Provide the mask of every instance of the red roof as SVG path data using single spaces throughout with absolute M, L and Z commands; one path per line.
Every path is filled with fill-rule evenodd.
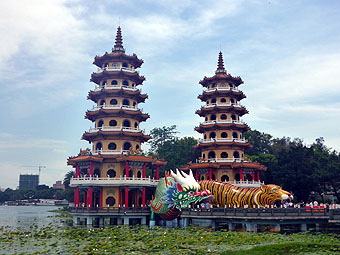
M 102 157 L 86 155 L 87 156 L 82 156 L 70 157 L 68 158 L 67 163 L 69 165 L 74 165 L 79 162 L 91 161 L 100 162 L 104 159 Z

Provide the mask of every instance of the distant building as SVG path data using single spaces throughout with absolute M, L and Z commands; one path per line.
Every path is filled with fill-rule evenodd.
M 65 190 L 65 187 L 63 183 L 61 182 L 63 181 L 57 181 L 55 182 L 57 183 L 53 184 L 53 189 L 61 189 Z
M 39 184 L 39 175 L 31 174 L 20 174 L 19 183 L 19 189 L 35 189 Z

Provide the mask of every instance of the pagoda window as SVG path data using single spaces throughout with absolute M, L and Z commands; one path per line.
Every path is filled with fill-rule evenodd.
M 135 122 L 134 127 L 137 128 L 138 128 L 138 124 L 139 123 Z
M 117 126 L 117 121 L 115 120 L 110 120 L 109 122 L 109 126 L 114 127 L 112 126 Z
M 234 115 L 231 115 L 232 120 L 234 121 L 238 120 L 237 119 L 236 115 L 232 114 Z
M 118 68 L 118 64 L 117 63 L 113 63 L 112 66 L 115 70 L 116 69 Z
M 240 155 L 238 151 L 234 151 L 233 156 L 235 158 L 240 158 Z
M 221 181 L 224 182 L 228 182 L 229 180 L 229 179 L 228 175 L 224 175 L 221 177 Z
M 220 120 L 226 120 L 227 119 L 227 115 L 226 114 L 222 114 L 220 118 L 222 119 Z
M 221 154 L 221 158 L 228 158 L 229 156 L 227 152 L 222 152 Z
M 222 132 L 221 135 L 222 138 L 227 138 L 228 136 L 227 132 Z
M 236 181 L 240 181 L 240 175 L 241 174 L 237 173 L 234 178 Z
M 88 169 L 86 168 L 81 168 L 80 171 L 80 175 L 81 177 L 89 175 L 88 174 Z
M 95 148 L 97 149 L 95 150 L 102 150 L 102 144 L 103 143 L 99 142 L 97 143 Z
M 130 101 L 127 99 L 123 99 L 122 105 L 123 104 L 125 106 L 129 106 L 130 105 Z
M 212 114 L 210 117 L 211 122 L 212 121 L 217 119 L 215 118 L 217 118 L 215 114 Z
M 100 101 L 100 106 L 104 106 L 105 104 L 105 100 L 104 99 Z
M 235 101 L 232 97 L 230 100 L 231 104 L 234 104 L 235 102 Z
M 225 86 L 226 88 L 226 84 L 222 83 L 224 84 L 219 85 L 224 88 Z
M 129 177 L 135 176 L 134 175 L 132 170 L 129 170 Z
M 221 103 L 226 103 L 226 98 L 222 98 L 221 101 Z
M 105 64 L 104 65 L 104 69 L 110 66 L 109 65 L 108 63 L 107 63 Z
M 123 127 L 131 127 L 131 122 L 128 120 L 124 120 L 123 123 Z
M 93 173 L 94 177 L 100 177 L 100 169 L 98 168 L 96 168 Z
M 214 151 L 210 151 L 208 154 L 208 158 L 210 159 L 211 158 L 216 158 L 216 155 Z
M 237 139 L 238 137 L 238 136 L 237 132 L 233 132 L 232 134 L 233 138 Z
M 206 155 L 204 154 L 203 154 L 203 158 L 204 160 Z
M 136 145 L 136 150 L 139 150 L 140 148 L 140 146 L 138 145 Z
M 211 104 L 216 104 L 216 98 L 215 98 L 211 100 Z
M 107 172 L 107 176 L 111 178 L 117 177 L 116 176 L 116 171 L 113 169 L 109 169 Z
M 206 115 L 205 120 L 206 121 L 208 121 L 208 117 Z
M 111 83 L 111 85 L 118 85 L 118 81 L 116 80 L 112 80 Z
M 215 82 L 213 85 L 212 83 L 212 88 L 216 88 L 217 86 L 217 84 Z
M 137 174 L 137 178 L 141 178 L 142 177 L 141 172 L 142 171 L 138 171 Z
M 116 150 L 117 146 L 115 143 L 109 143 L 108 145 L 108 149 L 111 150 Z
M 123 68 L 128 68 L 128 64 L 124 62 L 122 65 Z
M 102 85 L 103 87 L 107 85 L 107 81 L 102 81 Z
M 116 202 L 115 198 L 112 196 L 111 196 L 107 198 L 106 201 L 107 206 L 114 206 Z
M 125 87 L 128 87 L 129 86 L 129 82 L 126 80 L 124 80 L 122 84 L 124 88 Z
M 130 150 L 132 147 L 131 143 L 129 142 L 125 142 L 123 146 L 123 150 Z
M 136 102 L 133 102 L 133 106 L 135 109 L 136 105 Z
M 205 141 L 207 139 L 207 135 L 205 133 L 204 137 Z
M 119 102 L 115 99 L 111 99 L 110 101 L 110 105 L 117 105 L 118 103 Z
M 230 90 L 231 89 L 233 88 L 233 84 L 230 83 L 229 86 Z
M 99 120 L 97 126 L 99 128 L 103 127 L 104 123 L 104 121 L 103 120 Z
M 211 132 L 209 136 L 210 139 L 216 138 L 216 133 L 215 132 Z

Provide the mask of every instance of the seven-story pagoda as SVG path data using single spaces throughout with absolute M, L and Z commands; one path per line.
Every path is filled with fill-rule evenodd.
M 214 76 L 205 78 L 199 82 L 206 89 L 197 97 L 205 104 L 195 113 L 204 118 L 204 120 L 195 130 L 204 136 L 195 147 L 201 151 L 201 159 L 196 163 L 192 163 L 183 169 L 192 169 L 196 175 L 196 180 L 206 180 L 231 181 L 241 185 L 246 183 L 259 184 L 259 171 L 267 169 L 264 166 L 250 161 L 244 157 L 244 153 L 245 149 L 251 146 L 247 140 L 243 138 L 243 133 L 250 129 L 247 124 L 242 121 L 241 117 L 249 111 L 239 102 L 246 97 L 239 87 L 243 82 L 240 77 L 234 77 L 228 74 L 224 66 L 222 52 L 219 55 L 217 69 Z
M 86 112 L 85 118 L 93 122 L 94 127 L 85 132 L 81 138 L 92 144 L 92 149 L 81 150 L 78 156 L 69 158 L 67 163 L 75 168 L 75 177 L 71 181 L 70 186 L 75 188 L 75 207 L 104 208 L 131 207 L 138 208 L 145 208 L 147 203 L 151 198 L 158 183 L 160 167 L 167 163 L 144 155 L 141 150 L 141 144 L 152 138 L 140 129 L 140 123 L 148 119 L 149 115 L 144 113 L 138 107 L 140 103 L 144 103 L 148 96 L 136 87 L 141 86 L 145 78 L 136 71 L 144 62 L 135 55 L 126 55 L 123 45 L 120 26 L 118 28 L 115 43 L 111 53 L 106 53 L 102 56 L 96 56 L 93 63 L 98 67 L 98 71 L 91 75 L 91 82 L 96 84 L 96 88 L 88 93 L 88 98 L 95 103 L 94 107 Z M 149 173 L 147 176 L 147 168 Z

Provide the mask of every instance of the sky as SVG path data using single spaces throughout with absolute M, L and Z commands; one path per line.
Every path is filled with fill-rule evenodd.
M 140 88 L 150 96 L 145 103 L 138 105 L 152 117 L 140 125 L 148 133 L 155 127 L 177 125 L 180 137 L 189 136 L 202 138 L 193 128 L 204 120 L 194 113 L 203 104 L 197 97 L 204 89 L 198 82 L 205 76 L 213 76 L 217 66 L 218 52 L 222 50 L 226 71 L 234 76 L 240 76 L 245 83 L 239 87 L 248 97 L 241 102 L 250 112 L 242 118 L 251 128 L 279 137 L 302 138 L 307 146 L 323 136 L 327 146 L 340 152 L 340 82 L 338 76 L 340 72 L 340 1 L 334 0 L 319 1 L 315 0 L 178 0 L 128 0 L 124 1 L 108 0 L 13 0 L 0 2 L 0 88 L 1 121 L 0 130 L 0 188 L 17 188 L 20 173 L 38 174 L 38 165 L 47 166 L 41 171 L 40 182 L 50 186 L 72 169 L 66 162 L 69 156 L 77 155 L 80 148 L 90 148 L 88 142 L 81 140 L 82 133 L 94 125 L 84 118 L 85 112 L 93 106 L 93 102 L 86 99 L 89 90 L 94 89 L 94 84 L 89 81 L 91 73 L 97 70 L 93 63 L 94 57 L 112 51 L 118 24 L 122 29 L 123 43 L 127 54 L 135 54 L 145 61 L 139 72 L 147 78 Z

